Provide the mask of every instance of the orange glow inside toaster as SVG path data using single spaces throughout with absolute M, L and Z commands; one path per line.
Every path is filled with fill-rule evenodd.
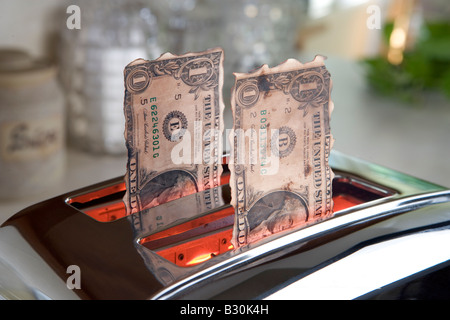
M 150 235 L 140 240 L 140 244 L 179 266 L 186 267 L 197 265 L 225 252 L 233 249 L 231 242 L 234 220 L 234 210 L 231 205 L 227 205 L 216 211 L 199 217 Z M 108 222 L 117 220 L 126 216 L 125 207 L 122 199 L 125 192 L 125 183 L 120 183 L 115 185 L 109 186 L 68 199 L 67 203 L 75 207 L 99 222 Z M 387 193 L 372 192 L 365 187 L 357 186 L 349 186 L 348 180 L 335 178 L 333 185 L 334 212 L 337 212 L 390 194 Z M 229 183 L 229 173 L 224 172 L 221 183 L 225 185 Z

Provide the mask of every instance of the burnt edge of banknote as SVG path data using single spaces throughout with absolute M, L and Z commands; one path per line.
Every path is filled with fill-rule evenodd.
M 197 56 L 193 60 L 191 55 L 184 55 L 178 56 L 168 53 L 161 55 L 158 59 L 149 61 L 145 60 L 138 64 L 130 64 L 125 69 L 125 80 L 126 90 L 132 93 L 139 93 L 144 91 L 150 86 L 153 79 L 164 76 L 171 76 L 180 81 L 193 88 L 190 91 L 197 99 L 199 90 L 211 90 L 219 84 L 220 70 L 220 66 L 223 56 L 223 51 L 219 49 Z
M 125 67 L 124 74 L 125 90 L 124 99 L 125 131 L 124 133 L 128 156 L 126 176 L 125 175 L 126 189 L 126 193 L 124 197 L 127 213 L 138 212 L 142 211 L 146 207 L 141 204 L 140 196 L 142 189 L 146 186 L 142 186 L 139 180 L 138 163 L 139 159 L 138 152 L 135 148 L 135 143 L 133 139 L 133 126 L 134 122 L 133 115 L 132 95 L 144 92 L 151 84 L 154 78 L 165 76 L 171 76 L 178 80 L 179 78 L 186 84 L 193 88 L 188 92 L 195 95 L 197 100 L 199 90 L 214 90 L 214 111 L 216 116 L 219 116 L 220 120 L 218 124 L 219 128 L 223 128 L 223 120 L 221 115 L 224 107 L 222 100 L 222 94 L 223 78 L 220 74 L 221 66 L 223 59 L 223 50 L 220 48 L 214 48 L 206 51 L 204 54 L 198 55 L 195 53 L 178 56 L 168 53 L 161 55 L 158 59 L 150 61 L 141 59 L 138 59 Z M 198 179 L 196 170 L 191 171 L 183 170 L 189 173 L 195 183 L 195 188 L 198 192 Z M 220 161 L 219 164 L 215 164 L 215 170 L 218 170 L 218 178 L 219 182 L 222 171 L 222 166 Z M 146 184 L 157 176 L 147 179 Z M 196 55 L 196 59 L 192 59 L 192 55 Z M 190 74 L 191 69 L 196 70 Z M 168 170 L 174 172 L 177 170 Z
M 326 111 L 328 111 L 328 105 L 331 82 L 331 77 L 329 72 L 324 65 L 302 70 L 297 70 L 287 71 L 270 74 L 263 74 L 238 80 L 235 85 L 236 89 L 236 107 L 248 109 L 255 105 L 259 99 L 272 90 L 278 90 L 298 101 L 298 109 L 303 110 L 310 106 L 313 108 L 319 108 L 326 104 Z
M 245 78 L 236 80 L 233 92 L 234 108 L 233 112 L 234 130 L 241 129 L 241 120 L 242 109 L 252 108 L 261 98 L 272 90 L 279 90 L 295 99 L 298 103 L 298 109 L 303 111 L 304 116 L 308 113 L 310 108 L 324 108 L 324 150 L 323 161 L 327 187 L 325 203 L 325 210 L 320 209 L 321 218 L 310 222 L 315 223 L 331 215 L 333 207 L 332 192 L 332 182 L 334 175 L 329 165 L 329 157 L 334 140 L 330 131 L 330 115 L 334 106 L 330 96 L 332 84 L 331 76 L 325 65 L 308 68 L 266 74 L 265 72 L 257 73 L 262 70 L 269 70 L 268 66 L 264 65 L 254 72 Z M 292 191 L 280 190 L 279 193 L 271 192 L 261 195 L 257 201 L 253 200 L 248 204 L 245 176 L 245 166 L 237 164 L 236 158 L 230 181 L 235 181 L 234 192 L 232 192 L 232 203 L 235 207 L 235 230 L 237 234 L 232 235 L 236 250 L 239 245 L 249 243 L 247 238 L 257 224 L 249 214 L 258 202 L 264 202 L 264 197 L 273 197 L 275 193 L 280 199 L 289 196 L 301 198 L 300 206 L 305 209 L 305 222 L 308 222 L 310 216 L 317 213 L 314 206 L 314 213 L 309 213 L 308 197 Z M 269 231 L 273 233 L 273 227 L 276 223 L 276 215 L 266 214 L 262 215 L 269 217 L 268 224 Z M 236 136 L 232 142 L 232 144 L 236 151 Z M 277 150 L 272 147 L 272 151 L 277 155 Z M 301 228 L 309 224 L 306 223 L 300 226 Z M 283 156 L 278 151 L 278 156 Z M 271 209 L 272 213 L 277 210 Z

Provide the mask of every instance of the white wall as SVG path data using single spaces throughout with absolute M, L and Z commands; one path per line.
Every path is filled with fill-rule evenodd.
M 67 2 L 63 0 L 0 0 L 0 47 L 13 47 L 27 50 L 31 54 L 38 57 L 47 56 L 53 56 L 52 49 L 52 40 L 61 25 L 61 21 L 65 21 L 65 9 L 67 6 Z

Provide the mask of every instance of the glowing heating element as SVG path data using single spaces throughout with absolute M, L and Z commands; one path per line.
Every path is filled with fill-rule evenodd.
M 179 266 L 186 267 L 192 266 L 206 261 L 220 254 L 233 249 L 230 241 L 232 237 L 234 218 L 234 211 L 232 207 L 230 207 L 210 215 L 208 217 L 210 221 L 203 224 L 197 223 L 203 232 L 196 233 L 194 229 L 185 228 L 185 232 L 178 233 L 171 228 L 147 237 L 141 240 L 142 245 L 154 251 L 164 258 Z M 333 198 L 335 202 L 335 212 L 363 203 L 363 201 L 352 196 L 348 195 L 339 195 Z M 167 236 L 165 235 L 177 233 L 177 236 Z M 182 225 L 176 227 L 183 230 Z M 215 221 L 217 228 L 213 225 Z
M 234 208 L 226 202 L 225 205 L 216 211 L 190 220 L 186 222 L 145 237 L 140 240 L 140 244 L 158 254 L 167 260 L 179 266 L 188 267 L 199 264 L 233 249 L 231 242 L 234 220 Z M 99 222 L 111 222 L 126 216 L 125 207 L 122 200 L 125 190 L 125 183 L 120 183 L 67 199 L 67 203 L 75 207 Z M 333 182 L 334 213 L 374 200 L 394 194 L 378 186 L 373 186 L 354 177 L 339 176 L 337 175 Z M 229 172 L 224 172 L 221 183 L 223 192 L 229 192 Z

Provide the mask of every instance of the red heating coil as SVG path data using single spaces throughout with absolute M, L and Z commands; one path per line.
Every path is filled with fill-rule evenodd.
M 153 250 L 164 258 L 179 266 L 188 267 L 201 263 L 227 251 L 233 249 L 231 242 L 234 218 L 234 211 L 232 207 L 227 208 L 210 215 L 189 222 L 149 236 L 141 240 L 141 244 Z M 199 235 L 195 236 L 188 240 L 181 240 L 189 237 L 183 234 L 201 226 L 206 226 L 213 221 L 226 218 L 228 216 L 228 226 Z M 363 201 L 349 195 L 339 195 L 334 197 L 334 212 L 338 211 L 363 203 Z M 165 239 L 159 243 L 156 241 L 159 239 Z M 168 234 L 180 236 L 168 236 Z M 174 245 L 169 244 L 176 242 Z
M 142 239 L 140 243 L 156 252 L 164 258 L 180 266 L 186 267 L 198 264 L 234 248 L 232 247 L 231 242 L 234 219 L 234 209 L 230 206 L 211 214 L 201 217 L 149 236 Z M 88 207 L 84 208 L 83 212 L 100 222 L 107 222 L 116 220 L 126 216 L 124 203 L 111 195 L 123 194 L 125 190 L 125 183 L 121 183 L 72 198 L 68 200 L 68 204 L 81 203 L 91 203 Z M 334 203 L 334 213 L 365 202 L 353 196 L 345 194 L 340 194 L 333 197 Z M 225 184 L 229 183 L 229 174 L 224 174 L 220 183 Z M 109 197 L 113 198 L 110 202 L 104 201 Z M 96 200 L 102 200 L 96 205 Z

